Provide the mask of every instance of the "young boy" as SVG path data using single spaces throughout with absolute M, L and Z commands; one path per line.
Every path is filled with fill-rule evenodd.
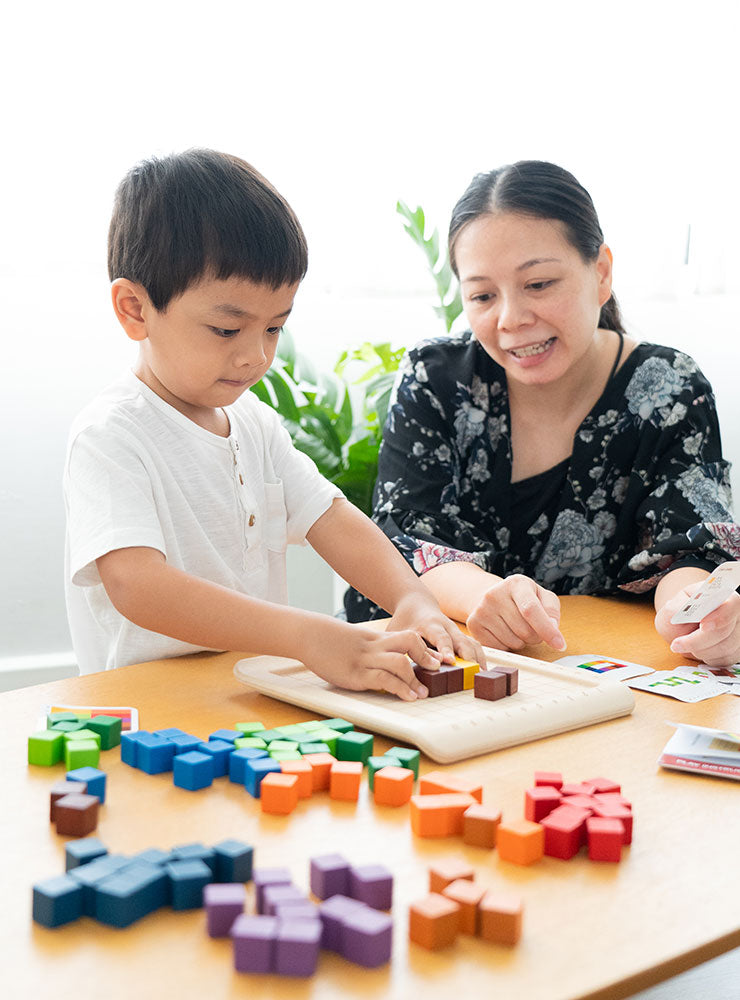
M 108 260 L 114 311 L 128 337 L 139 345 L 135 368 L 84 408 L 71 429 L 65 476 L 67 513 L 66 588 L 70 628 L 82 673 L 207 649 L 230 649 L 296 657 L 329 682 L 352 689 L 384 689 L 408 701 L 426 695 L 406 657 L 430 668 L 452 660 L 453 652 L 478 660 L 479 648 L 443 616 L 436 602 L 384 535 L 295 449 L 275 413 L 247 390 L 267 372 L 308 261 L 304 233 L 288 204 L 262 176 L 241 159 L 208 150 L 194 150 L 134 166 L 118 188 L 110 227 Z M 347 581 L 393 614 L 387 634 L 287 606 L 285 545 L 306 541 Z

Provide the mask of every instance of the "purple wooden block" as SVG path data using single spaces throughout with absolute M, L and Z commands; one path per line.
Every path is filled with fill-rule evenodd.
M 310 861 L 310 889 L 320 899 L 324 900 L 336 895 L 349 895 L 349 863 L 341 854 L 331 854 L 314 857 Z
M 391 916 L 367 907 L 363 907 L 344 916 L 342 924 L 342 953 L 345 958 L 360 965 L 370 968 L 375 968 L 388 962 L 391 958 L 393 922 Z
M 360 901 L 377 910 L 387 910 L 391 908 L 392 902 L 393 875 L 385 866 L 376 864 L 374 865 L 354 866 L 350 867 L 350 890 L 349 894 L 352 898 Z
M 275 904 L 273 915 L 281 919 L 288 919 L 292 920 L 301 919 L 309 919 L 320 921 L 320 916 L 318 908 L 315 904 L 305 899 L 299 900 L 288 900 Z
M 228 936 L 232 926 L 237 917 L 243 913 L 246 895 L 245 886 L 240 883 L 212 883 L 205 886 L 203 892 L 203 897 L 206 914 L 208 934 L 212 937 L 224 937 Z
M 278 928 L 278 919 L 264 916 L 250 916 L 243 914 L 236 918 L 230 933 L 233 941 L 235 970 L 240 971 L 265 973 L 273 971 L 275 944 Z
M 286 868 L 262 868 L 254 869 L 252 877 L 255 886 L 256 898 L 256 909 L 258 914 L 263 913 L 263 896 L 264 888 L 268 885 L 287 885 L 292 883 L 292 877 L 290 871 Z
M 289 900 L 296 901 L 306 901 L 306 894 L 292 884 L 269 884 L 264 887 L 262 895 L 262 905 L 261 912 L 269 916 L 275 915 L 275 907 L 276 903 L 284 902 Z
M 279 974 L 298 976 L 310 976 L 315 972 L 319 955 L 322 927 L 320 921 L 292 920 L 280 921 L 275 948 L 274 971 Z
M 321 947 L 342 953 L 342 934 L 343 922 L 347 915 L 361 909 L 368 909 L 364 905 L 356 900 L 341 895 L 337 895 L 321 903 L 318 908 L 323 927 Z

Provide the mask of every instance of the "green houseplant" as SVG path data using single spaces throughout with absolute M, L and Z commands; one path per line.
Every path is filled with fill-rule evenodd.
M 377 474 L 378 454 L 394 381 L 405 348 L 393 348 L 389 342 L 363 343 L 351 351 L 343 351 L 331 371 L 320 371 L 307 355 L 298 351 L 287 328 L 282 334 L 274 363 L 266 375 L 252 390 L 263 401 L 277 411 L 295 446 L 313 460 L 322 474 L 340 488 L 351 502 L 370 515 L 372 507 L 372 495 Z M 400 200 L 396 205 L 407 233 L 422 250 L 435 283 L 439 304 L 433 307 L 448 331 L 461 311 L 460 297 L 436 227 L 427 238 L 424 212 L 418 206 L 413 212 Z

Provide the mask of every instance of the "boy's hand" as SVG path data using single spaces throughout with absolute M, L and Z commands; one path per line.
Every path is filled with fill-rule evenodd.
M 526 576 L 515 574 L 493 584 L 487 590 L 467 618 L 466 624 L 471 634 L 483 644 L 494 648 L 513 650 L 544 641 L 557 650 L 565 650 L 566 642 L 559 628 L 560 614 L 560 605 L 558 597 Z
M 736 593 L 698 623 L 675 625 L 670 622 L 671 618 L 699 588 L 700 583 L 693 583 L 682 589 L 663 605 L 655 617 L 655 628 L 670 645 L 672 652 L 689 657 L 713 667 L 728 666 L 740 661 L 740 596 Z
M 332 684 L 352 690 L 376 690 L 389 692 L 406 701 L 413 701 L 427 696 L 427 689 L 416 679 L 411 661 L 432 669 L 440 665 L 440 654 L 428 648 L 418 632 L 409 630 L 389 632 L 380 632 L 362 625 L 344 624 L 341 630 L 337 630 L 327 638 L 316 636 L 316 644 L 322 643 L 319 649 L 308 648 L 300 658 L 314 672 Z
M 403 597 L 399 602 L 387 627 L 389 632 L 404 629 L 413 629 L 425 640 L 427 644 L 438 651 L 442 663 L 453 664 L 456 656 L 477 662 L 484 666 L 486 662 L 482 648 L 475 638 L 465 635 L 458 626 L 443 614 L 436 600 L 431 594 L 424 591 L 414 591 Z M 415 660 L 421 666 L 428 665 Z

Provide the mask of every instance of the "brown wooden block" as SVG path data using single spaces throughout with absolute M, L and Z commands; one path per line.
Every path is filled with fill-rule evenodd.
M 430 950 L 437 950 L 453 944 L 458 934 L 460 923 L 460 908 L 454 901 L 436 893 L 431 893 L 423 899 L 411 904 L 409 911 L 409 936 L 412 941 Z
M 446 681 L 446 694 L 461 692 L 464 688 L 465 675 L 463 667 L 451 666 L 444 666 L 439 668 L 439 673 L 443 675 Z
M 521 899 L 514 895 L 493 890 L 489 890 L 483 897 L 479 905 L 479 933 L 484 940 L 501 944 L 514 945 L 519 941 L 522 932 L 523 904 Z
M 474 881 L 474 868 L 461 859 L 456 857 L 442 859 L 429 867 L 429 890 L 433 893 L 441 893 L 444 888 L 453 882 L 461 880 Z
M 436 697 L 447 694 L 447 680 L 441 670 L 433 670 L 421 667 L 415 664 L 413 668 L 416 677 L 427 689 L 429 693 L 429 697 Z
M 460 908 L 460 933 L 474 935 L 478 933 L 479 923 L 478 908 L 481 900 L 487 890 L 471 881 L 464 879 L 459 879 L 447 885 L 441 894 L 457 903 Z
M 465 811 L 463 818 L 463 841 L 467 844 L 487 848 L 494 848 L 496 841 L 496 832 L 501 819 L 501 811 L 495 808 L 476 803 Z
M 50 821 L 55 823 L 55 806 L 57 801 L 65 795 L 86 793 L 87 789 L 86 782 L 61 780 L 52 785 L 50 796 Z
M 474 697 L 491 701 L 499 700 L 507 696 L 507 680 L 505 675 L 496 670 L 491 670 L 487 671 L 482 671 L 475 675 L 474 682 Z
M 498 665 L 495 668 L 496 672 L 505 674 L 507 681 L 507 697 L 518 692 L 518 686 L 519 672 L 518 667 Z
M 63 835 L 79 837 L 85 836 L 96 829 L 98 820 L 99 798 L 94 796 L 83 794 L 69 794 L 58 799 L 54 808 L 57 833 Z

